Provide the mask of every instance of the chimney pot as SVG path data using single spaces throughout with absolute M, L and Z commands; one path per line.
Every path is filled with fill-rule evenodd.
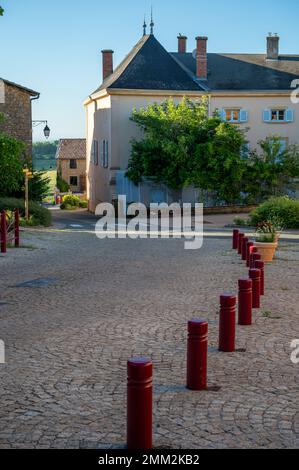
M 267 38 L 267 60 L 278 60 L 279 58 L 279 41 L 280 39 L 277 33 L 276 32 L 273 36 L 272 33 L 269 33 L 268 37 Z
M 103 81 L 113 73 L 113 54 L 114 52 L 115 51 L 106 49 L 101 51 L 102 52 L 103 72 Z
M 208 38 L 205 36 L 198 36 L 200 37 L 196 37 L 197 44 L 196 63 L 196 75 L 198 79 L 205 80 L 207 79 L 208 72 L 207 67 L 207 44 Z
M 186 53 L 187 47 L 187 37 L 185 36 L 179 35 L 178 38 L 178 53 Z

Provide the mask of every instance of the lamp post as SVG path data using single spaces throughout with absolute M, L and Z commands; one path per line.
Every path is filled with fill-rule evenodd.
M 48 122 L 45 120 L 35 120 L 33 121 L 32 122 L 32 126 L 35 127 L 39 126 L 41 124 L 45 124 L 45 127 L 43 131 L 44 133 L 45 138 L 48 139 L 50 135 L 50 128 L 48 126 Z

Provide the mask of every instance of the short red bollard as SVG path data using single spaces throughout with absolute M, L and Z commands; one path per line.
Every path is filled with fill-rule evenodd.
M 253 253 L 251 254 L 250 263 L 250 268 L 253 269 L 255 268 L 255 263 L 256 261 L 260 261 L 261 259 L 261 255 L 258 253 Z
M 19 247 L 20 245 L 20 237 L 19 220 L 19 211 L 17 208 L 14 212 L 15 220 L 14 224 L 15 236 L 15 247 Z
M 238 242 L 239 232 L 240 234 L 239 230 L 235 229 L 233 231 L 233 249 L 236 250 L 238 249 Z
M 246 237 L 245 237 L 243 238 L 242 239 L 242 260 L 245 261 L 247 260 L 247 244 L 249 241 L 250 240 Z
M 247 244 L 247 259 L 246 257 L 247 264 L 246 262 L 247 267 L 250 267 L 250 257 L 252 253 L 254 247 L 254 243 L 249 241 Z
M 187 359 L 187 388 L 191 390 L 199 391 L 207 389 L 207 365 L 208 343 L 208 322 L 198 319 L 194 319 L 188 322 L 188 336 Z
M 226 352 L 235 352 L 235 335 L 236 313 L 236 296 L 228 294 L 225 294 L 220 297 L 220 313 L 219 336 L 219 351 Z
M 241 279 L 238 284 L 239 286 L 238 310 L 238 321 L 239 325 L 246 326 L 252 325 L 252 288 L 253 284 L 252 279 Z
M 7 229 L 6 216 L 6 212 L 3 210 L 1 213 L 0 227 L 1 239 L 1 253 L 6 253 L 7 251 Z
M 143 450 L 152 449 L 152 443 L 152 382 L 153 364 L 149 358 L 133 358 L 128 361 L 127 369 L 128 371 L 127 398 L 127 443 L 128 449 Z
M 261 271 L 258 269 L 250 269 L 249 272 L 249 276 L 251 280 L 252 278 L 252 309 L 256 309 L 260 308 L 261 305 L 260 301 L 261 291 Z
M 254 268 L 257 269 L 259 269 L 261 272 L 261 296 L 264 296 L 265 294 L 265 264 L 263 261 L 258 260 L 254 262 L 256 263 L 255 264 Z
M 238 254 L 242 255 L 240 254 L 242 254 L 242 241 L 245 236 L 245 234 L 243 233 L 239 233 L 238 238 Z

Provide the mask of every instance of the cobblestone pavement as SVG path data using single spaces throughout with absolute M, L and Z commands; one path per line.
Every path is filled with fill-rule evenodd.
M 219 295 L 226 291 L 236 292 L 237 279 L 246 275 L 247 270 L 230 248 L 231 242 L 226 239 L 207 238 L 200 251 L 185 251 L 181 240 L 99 240 L 91 233 L 27 233 L 23 242 L 28 248 L 9 251 L 5 257 L 0 257 L 1 286 L 0 309 L 0 337 L 6 344 L 6 365 L 0 365 L 0 448 L 123 448 L 126 440 L 126 361 L 132 355 L 149 355 L 154 360 L 154 446 L 164 448 L 294 448 L 299 446 L 298 365 L 292 365 L 290 342 L 299 337 L 298 322 L 299 292 L 298 288 L 299 260 L 299 244 L 282 243 L 276 262 L 267 267 L 266 278 L 267 292 L 262 308 L 254 313 L 254 326 L 237 328 L 237 348 L 247 348 L 245 353 L 224 354 L 217 351 Z M 209 319 L 209 384 L 222 387 L 218 392 L 189 392 L 185 388 L 186 323 L 194 315 Z M 39 286 L 16 286 L 21 283 L 40 278 L 50 281 Z

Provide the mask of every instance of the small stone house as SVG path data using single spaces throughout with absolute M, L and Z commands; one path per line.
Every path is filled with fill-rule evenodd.
M 78 192 L 82 193 L 86 191 L 86 139 L 60 139 L 58 146 L 56 155 L 57 171 L 60 172 L 61 176 L 70 186 L 71 192 Z
M 15 138 L 24 142 L 27 146 L 28 152 L 28 156 L 32 156 L 32 101 L 38 99 L 40 95 L 39 93 L 30 89 L 4 79 L 0 78 L 0 114 L 4 114 L 4 122 L 0 122 L 0 130 Z

